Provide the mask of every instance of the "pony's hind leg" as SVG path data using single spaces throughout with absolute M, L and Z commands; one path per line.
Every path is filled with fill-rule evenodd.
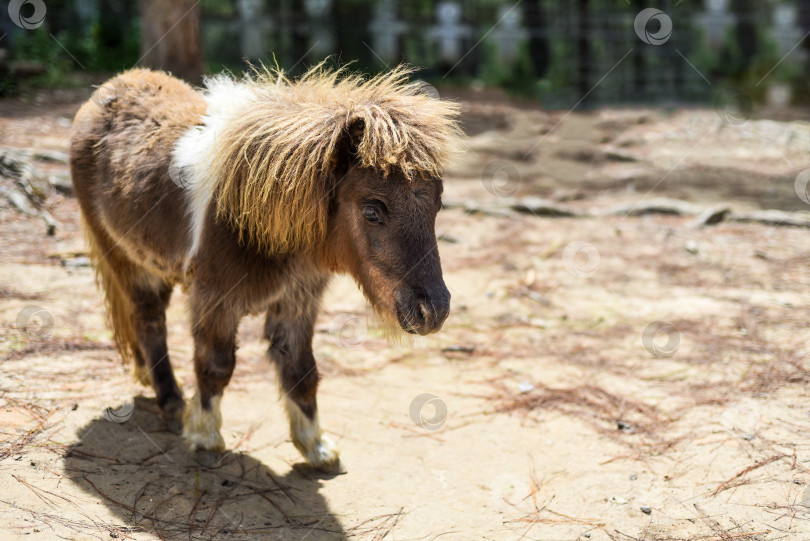
M 138 344 L 134 370 L 142 381 L 147 378 L 151 380 L 162 415 L 169 431 L 178 434 L 182 433 L 182 421 L 185 405 L 182 394 L 175 379 L 169 357 L 166 339 L 167 335 L 165 311 L 172 292 L 172 285 L 156 277 L 142 275 L 132 282 L 131 292 L 133 325 Z
M 295 446 L 313 467 L 331 473 L 339 473 L 343 471 L 337 447 L 328 436 L 324 434 L 319 422 L 317 406 L 317 391 L 319 375 L 312 349 L 312 340 L 314 323 L 317 312 L 317 300 L 320 296 L 319 290 L 317 295 L 308 300 L 303 298 L 297 300 L 305 304 L 297 304 L 298 312 L 294 314 L 288 313 L 283 306 L 277 305 L 268 310 L 265 326 L 265 335 L 270 343 L 268 354 L 277 367 L 281 391 L 289 419 L 291 438 Z
M 90 246 L 90 255 L 97 273 L 99 283 L 104 293 L 107 313 L 118 349 L 124 359 L 133 361 L 132 371 L 136 379 L 145 385 L 152 384 L 165 421 L 170 431 L 178 433 L 182 430 L 183 397 L 176 383 L 168 356 L 166 340 L 165 310 L 171 294 L 172 286 L 133 263 L 106 232 L 94 216 L 83 215 L 83 224 Z

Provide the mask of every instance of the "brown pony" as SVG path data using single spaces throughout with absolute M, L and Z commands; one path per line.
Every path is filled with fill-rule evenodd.
M 450 295 L 443 281 L 434 227 L 441 200 L 443 167 L 458 140 L 457 105 L 425 96 L 418 83 L 407 83 L 408 68 L 399 68 L 367 80 L 340 70 L 331 71 L 320 65 L 295 82 L 276 71 L 260 70 L 245 78 L 213 77 L 200 92 L 166 73 L 137 69 L 126 72 L 102 85 L 76 115 L 70 150 L 71 172 L 114 337 L 122 357 L 133 360 L 133 372 L 143 384 L 152 383 L 168 430 L 185 435 L 202 464 L 214 465 L 225 448 L 221 434 L 220 398 L 234 370 L 237 327 L 243 315 L 265 311 L 269 356 L 277 366 L 294 444 L 313 466 L 328 471 L 340 470 L 338 451 L 319 426 L 315 396 L 319 379 L 311 343 L 320 300 L 331 273 L 349 273 L 359 284 L 376 312 L 410 333 L 427 334 L 440 329 L 450 310 Z M 197 392 L 188 407 L 175 380 L 167 354 L 165 312 L 174 286 L 179 284 L 189 293 Z

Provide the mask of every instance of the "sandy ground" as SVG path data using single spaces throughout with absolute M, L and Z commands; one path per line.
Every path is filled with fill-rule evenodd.
M 223 400 L 224 438 L 233 451 L 220 469 L 199 468 L 181 440 L 164 430 L 150 390 L 135 385 L 114 351 L 90 268 L 74 264 L 84 252 L 75 199 L 54 194 L 49 209 L 62 226 L 49 238 L 42 222 L 0 205 L 0 524 L 3 539 L 301 539 L 772 540 L 810 540 L 810 392 L 808 388 L 810 246 L 806 229 L 725 222 L 702 229 L 680 216 L 615 216 L 577 219 L 469 212 L 457 207 L 439 213 L 438 231 L 446 281 L 453 295 L 453 312 L 441 334 L 395 345 L 366 323 L 367 305 L 350 279 L 335 279 L 318 322 L 315 347 L 324 376 L 319 397 L 322 423 L 339 443 L 348 474 L 327 477 L 305 466 L 289 439 L 272 370 L 265 359 L 259 318 L 246 318 L 241 328 L 237 370 Z M 446 197 L 473 208 L 521 195 L 539 195 L 579 209 L 601 209 L 660 196 L 677 197 L 705 206 L 722 202 L 736 209 L 808 209 L 793 185 L 797 172 L 809 166 L 810 124 L 759 119 L 735 124 L 711 110 L 562 112 L 550 114 L 498 100 L 464 102 L 470 149 L 447 176 Z M 0 145 L 65 152 L 71 117 L 85 95 L 70 92 L 47 95 L 38 102 L 0 101 Z M 184 295 L 177 291 L 169 312 L 170 354 L 187 397 L 194 386 Z M 38 163 L 49 175 L 66 175 L 64 163 Z

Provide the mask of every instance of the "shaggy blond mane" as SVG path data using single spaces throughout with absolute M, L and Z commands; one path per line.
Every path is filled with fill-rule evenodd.
M 440 176 L 449 157 L 457 148 L 461 133 L 456 120 L 459 104 L 428 97 L 417 83 L 406 81 L 413 68 L 402 66 L 369 79 L 345 71 L 328 69 L 321 63 L 293 82 L 279 70 L 257 69 L 254 74 L 237 83 L 240 90 L 250 91 L 250 104 L 227 122 L 222 132 L 217 133 L 205 180 L 217 199 L 217 215 L 230 221 L 241 233 L 243 241 L 252 241 L 267 253 L 282 253 L 311 248 L 325 237 L 329 196 L 337 181 L 334 172 L 338 157 L 350 130 L 355 131 L 362 121 L 363 130 L 357 142 L 356 160 L 362 166 L 376 169 L 386 177 L 398 169 L 410 183 Z

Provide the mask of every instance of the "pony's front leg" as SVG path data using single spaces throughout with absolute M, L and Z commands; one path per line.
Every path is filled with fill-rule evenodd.
M 222 421 L 220 406 L 223 391 L 231 378 L 235 365 L 236 336 L 239 318 L 222 306 L 215 309 L 202 309 L 192 298 L 193 332 L 195 345 L 194 364 L 197 382 L 197 392 L 185 412 L 184 425 L 184 435 L 197 455 L 198 461 L 203 465 L 209 467 L 216 465 L 225 449 L 225 444 L 220 432 Z
M 339 473 L 344 471 L 339 458 L 339 452 L 333 441 L 324 433 L 319 423 L 316 398 L 319 376 L 311 345 L 315 313 L 300 315 L 295 319 L 279 319 L 279 314 L 270 309 L 264 329 L 270 344 L 269 355 L 277 367 L 283 399 L 289 419 L 291 438 L 295 446 L 313 467 L 329 473 Z

